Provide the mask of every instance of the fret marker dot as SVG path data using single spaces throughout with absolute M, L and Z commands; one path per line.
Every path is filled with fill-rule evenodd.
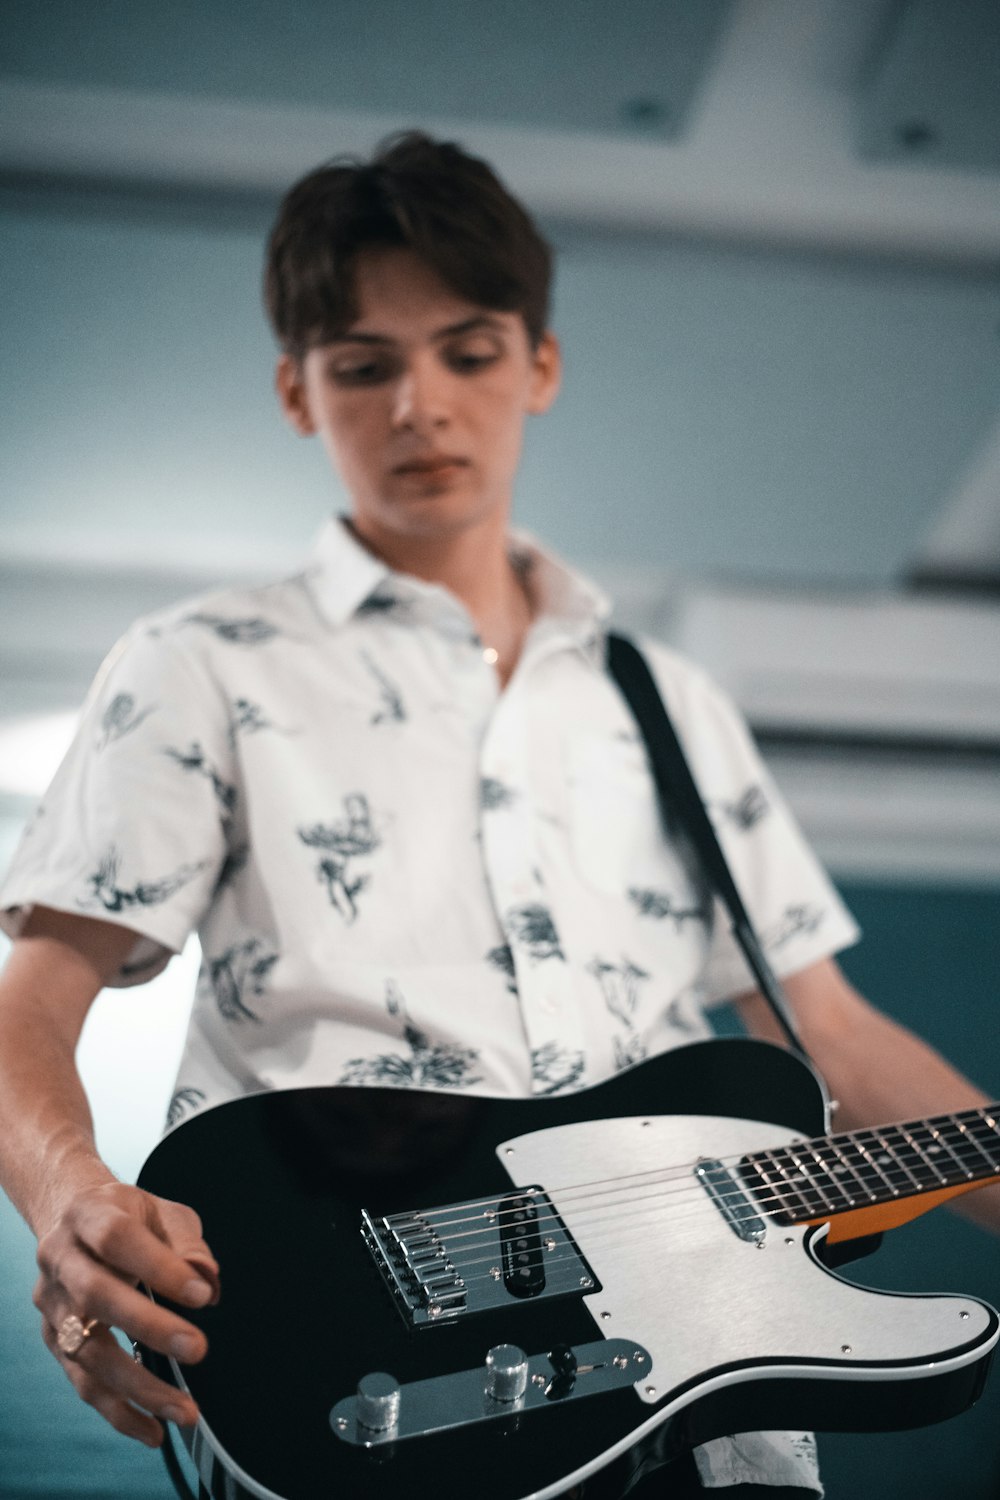
M 484 649 L 482 654 L 484 662 L 490 665 L 494 665 L 498 660 L 499 652 L 494 648 L 488 647 Z

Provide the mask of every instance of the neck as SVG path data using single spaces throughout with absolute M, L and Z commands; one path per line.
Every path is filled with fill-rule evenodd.
M 1000 1104 L 945 1115 L 798 1141 L 777 1150 L 754 1153 L 745 1158 L 744 1171 L 771 1212 L 795 1224 L 832 1220 L 831 1242 L 893 1227 L 950 1198 L 1000 1177 Z

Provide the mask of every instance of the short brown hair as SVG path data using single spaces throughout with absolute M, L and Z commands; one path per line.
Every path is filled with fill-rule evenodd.
M 477 305 L 522 314 L 532 346 L 536 348 L 548 324 L 553 252 L 529 216 L 488 165 L 452 142 L 438 142 L 420 131 L 406 131 L 383 140 L 370 163 L 354 157 L 338 157 L 299 180 L 284 197 L 268 241 L 264 288 L 267 312 L 281 348 L 297 357 L 342 333 L 356 318 L 353 266 L 359 252 L 370 247 L 400 246 L 413 250 L 451 290 Z

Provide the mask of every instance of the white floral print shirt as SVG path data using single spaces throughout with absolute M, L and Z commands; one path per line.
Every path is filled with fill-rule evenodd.
M 12 934 L 33 902 L 109 920 L 135 930 L 136 943 L 116 982 L 148 980 L 197 928 L 204 960 L 168 1123 L 246 1091 L 312 1084 L 390 1084 L 524 1097 L 586 1087 L 652 1054 L 711 1034 L 703 1008 L 753 985 L 742 958 L 684 849 L 665 840 L 643 746 L 629 711 L 602 665 L 608 605 L 598 591 L 522 536 L 510 542 L 537 614 L 515 673 L 503 692 L 465 608 L 443 588 L 392 572 L 331 519 L 299 576 L 269 586 L 220 592 L 140 620 L 109 656 L 89 696 L 75 741 L 27 831 L 0 893 L 4 927 Z M 803 841 L 730 702 L 701 671 L 668 649 L 643 642 L 752 918 L 777 974 L 790 974 L 856 940 L 855 926 Z M 800 1435 L 776 1434 L 770 1461 L 711 1443 L 698 1455 L 705 1483 L 790 1473 L 818 1489 L 809 1443 Z

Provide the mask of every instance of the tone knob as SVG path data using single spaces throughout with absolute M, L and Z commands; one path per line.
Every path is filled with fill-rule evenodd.
M 495 1400 L 502 1402 L 513 1402 L 523 1395 L 526 1389 L 528 1376 L 528 1359 L 523 1350 L 513 1344 L 501 1344 L 490 1349 L 486 1358 L 486 1393 Z
M 356 1419 L 361 1426 L 377 1432 L 387 1431 L 398 1423 L 400 1404 L 400 1385 L 392 1376 L 383 1372 L 372 1372 L 362 1377 L 358 1384 L 356 1394 Z

